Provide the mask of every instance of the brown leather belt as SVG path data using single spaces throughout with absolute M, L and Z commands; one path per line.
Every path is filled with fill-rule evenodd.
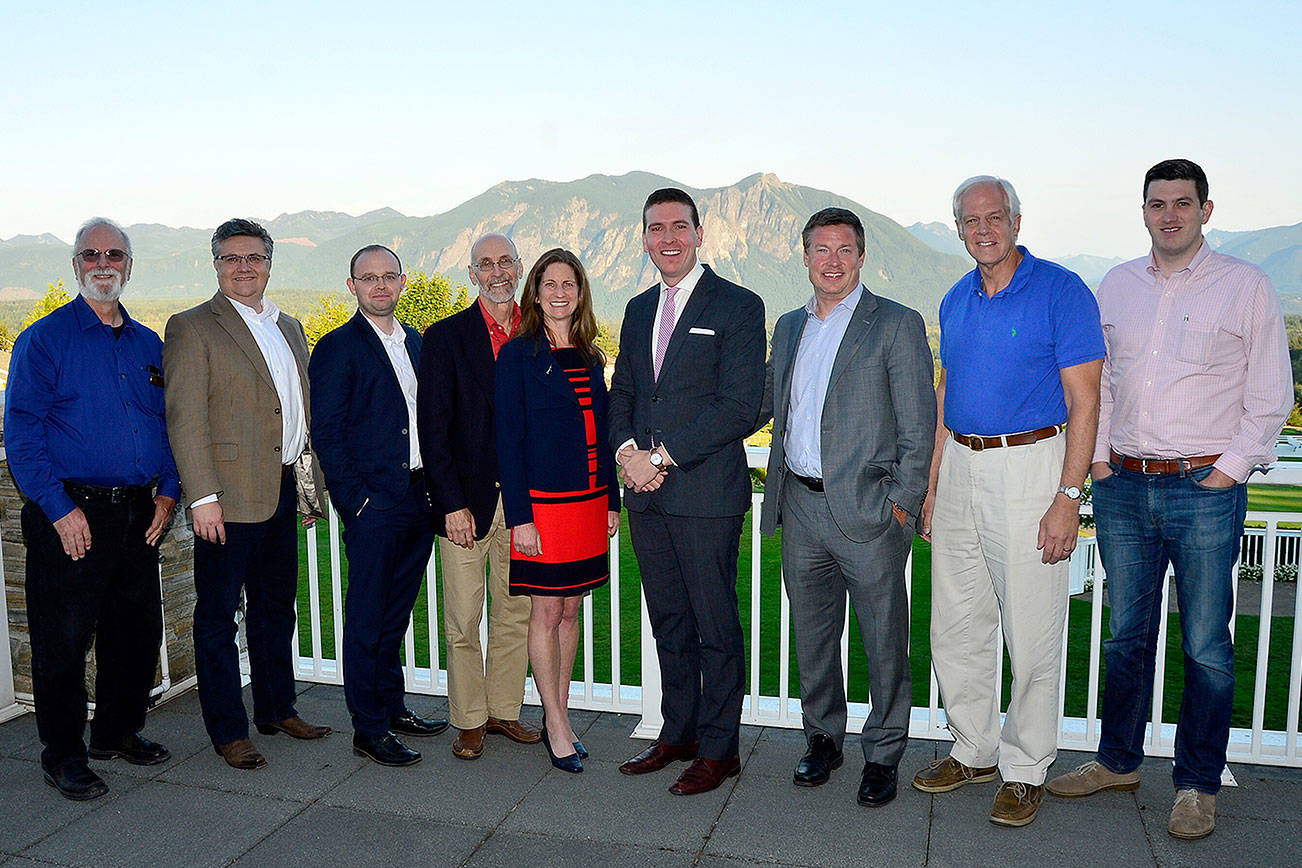
M 1177 474 L 1185 473 L 1214 464 L 1219 458 L 1221 454 L 1175 459 L 1147 459 L 1124 456 L 1111 449 L 1110 455 L 1112 463 L 1124 469 L 1149 475 Z
M 976 452 L 1006 446 L 1014 446 L 1027 445 L 1055 436 L 1065 429 L 1066 425 L 1056 425 L 1035 430 L 1000 436 L 990 437 L 972 436 L 951 432 L 953 439 L 960 444 Z

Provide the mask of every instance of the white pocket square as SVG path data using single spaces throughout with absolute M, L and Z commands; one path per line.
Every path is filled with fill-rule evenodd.
M 688 330 L 690 334 L 708 335 L 713 336 L 716 332 L 712 329 L 697 327 L 693 327 Z

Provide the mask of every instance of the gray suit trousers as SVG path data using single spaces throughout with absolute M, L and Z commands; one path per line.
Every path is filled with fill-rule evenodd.
M 854 607 L 867 660 L 871 709 L 860 738 L 866 761 L 896 766 L 906 748 L 911 704 L 911 679 L 908 656 L 909 607 L 904 580 L 904 566 L 911 546 L 912 530 L 900 527 L 893 519 L 885 533 L 863 544 L 849 540 L 837 528 L 823 493 L 813 492 L 798 481 L 788 478 L 782 492 L 782 565 L 793 618 L 793 639 L 797 654 L 804 728 L 807 736 L 817 731 L 827 734 L 841 748 L 847 726 L 847 707 L 839 642 L 845 622 L 847 596 Z

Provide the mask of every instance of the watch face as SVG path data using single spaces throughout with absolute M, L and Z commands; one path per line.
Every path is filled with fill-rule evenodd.
M 1073 486 L 1060 488 L 1060 491 L 1073 500 L 1079 500 L 1081 496 L 1081 492 L 1080 488 Z
M 662 455 L 658 452 L 652 452 L 649 458 L 651 464 L 658 467 L 662 465 L 663 461 Z

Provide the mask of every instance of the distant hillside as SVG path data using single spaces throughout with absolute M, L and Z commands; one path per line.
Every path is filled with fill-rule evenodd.
M 1268 274 L 1281 298 L 1281 304 L 1286 313 L 1302 313 L 1302 222 L 1292 225 L 1245 231 L 1231 231 L 1213 230 L 1207 233 L 1207 239 L 1215 250 L 1256 263 Z
M 1118 257 L 1108 258 L 1084 254 L 1060 257 L 1055 261 L 1078 274 L 1090 287 L 1096 289 L 1107 272 L 1117 265 L 1125 261 Z
M 560 245 L 575 250 L 590 271 L 598 317 L 617 322 L 629 298 L 655 281 L 654 268 L 641 249 L 640 208 L 648 192 L 662 185 L 686 186 L 662 176 L 636 172 L 620 176 L 597 175 L 564 184 L 534 179 L 505 182 L 441 215 L 413 218 L 387 208 L 356 217 L 335 212 L 303 212 L 282 215 L 264 223 L 278 241 L 271 287 L 343 292 L 349 258 L 360 246 L 380 241 L 398 251 L 407 269 L 446 274 L 466 283 L 470 244 L 485 232 L 500 231 L 514 238 L 527 265 L 548 247 Z M 723 276 L 752 288 L 765 299 L 770 320 L 807 300 L 811 290 L 799 247 L 799 232 L 811 212 L 830 205 L 851 208 L 864 219 L 866 230 L 865 284 L 873 291 L 915 307 L 933 321 L 942 294 L 968 266 L 961 258 L 940 254 L 917 240 L 893 221 L 835 193 L 781 182 L 776 176 L 755 174 L 731 186 L 690 190 L 698 201 L 706 234 L 700 257 Z M 203 297 L 215 290 L 208 247 L 211 230 L 142 224 L 129 227 L 136 256 L 130 292 L 142 298 Z M 47 283 L 60 277 L 70 280 L 69 246 L 45 235 L 38 243 L 16 239 L 0 244 L 0 290 L 43 292 Z
M 967 257 L 965 246 L 959 237 L 954 226 L 950 224 L 938 222 L 932 222 L 926 223 L 916 222 L 905 228 L 910 233 L 938 251 L 962 257 Z

